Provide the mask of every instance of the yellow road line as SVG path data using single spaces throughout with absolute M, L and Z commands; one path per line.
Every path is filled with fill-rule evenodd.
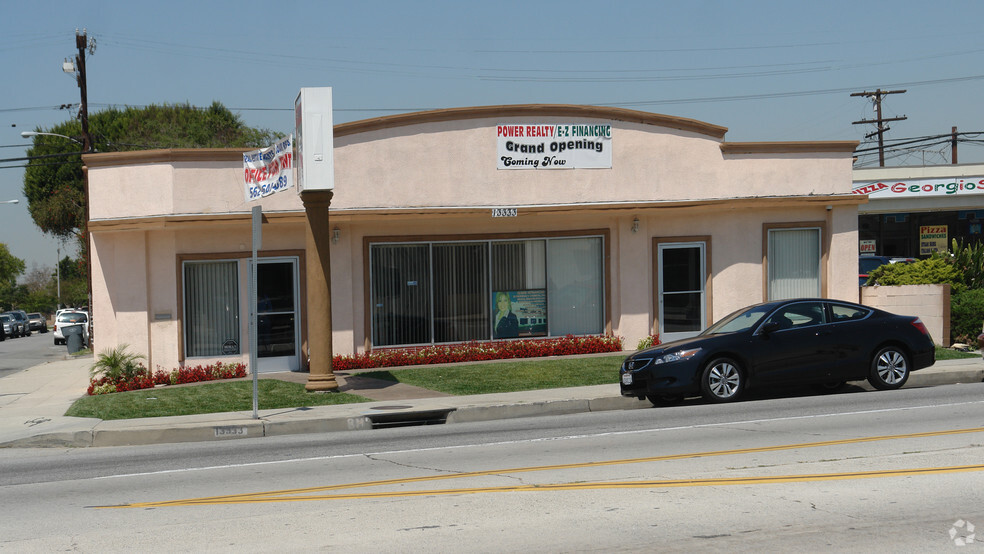
M 444 489 L 440 490 L 336 495 L 311 495 L 315 493 L 356 488 L 372 487 L 504 474 L 597 467 L 732 455 L 736 455 L 917 438 L 923 438 L 984 432 L 984 427 L 895 435 L 888 435 L 728 450 L 677 454 L 639 458 L 502 469 L 384 480 L 261 492 L 113 506 L 103 506 L 99 508 L 134 508 L 265 502 L 273 502 L 436 495 L 441 494 L 461 494 L 481 492 L 504 492 L 530 490 L 576 490 L 592 488 L 627 488 L 696 486 L 809 481 L 894 476 L 984 470 L 984 466 L 976 465 L 851 473 L 695 480 L 585 483 L 482 488 Z

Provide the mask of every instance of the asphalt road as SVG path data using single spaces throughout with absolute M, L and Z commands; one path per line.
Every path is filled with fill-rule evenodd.
M 0 343 L 0 378 L 45 362 L 63 358 L 67 353 L 66 346 L 57 346 L 53 345 L 52 331 L 45 333 L 34 332 L 28 337 L 7 338 Z
M 984 526 L 984 383 L 882 392 L 850 392 L 826 396 L 766 397 L 729 405 L 690 404 L 669 408 L 594 413 L 478 423 L 142 447 L 86 449 L 0 449 L 0 548 L 15 551 L 75 550 L 85 552 L 149 550 L 406 552 L 603 551 L 763 550 L 774 551 L 934 551 L 953 547 L 969 534 L 967 523 Z

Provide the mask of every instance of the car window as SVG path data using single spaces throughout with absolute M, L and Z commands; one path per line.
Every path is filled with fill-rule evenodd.
M 867 274 L 874 270 L 882 265 L 884 265 L 889 262 L 885 259 L 879 258 L 861 258 L 859 261 L 859 273 L 863 274 Z
M 61 323 L 82 323 L 86 322 L 86 315 L 81 313 L 66 313 L 59 315 L 57 321 Z
M 779 324 L 779 330 L 807 327 L 825 323 L 826 319 L 823 308 L 822 303 L 818 302 L 797 302 L 783 307 L 773 314 L 766 323 L 775 322 Z
M 769 311 L 769 307 L 758 306 L 737 311 L 727 316 L 708 328 L 700 334 L 701 336 L 722 333 L 729 333 L 745 331 L 755 326 Z
M 837 304 L 831 304 L 831 310 L 833 322 L 863 319 L 870 313 L 870 310 L 849 306 Z

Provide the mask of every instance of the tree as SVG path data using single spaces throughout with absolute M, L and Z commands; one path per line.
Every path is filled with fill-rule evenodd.
M 189 105 L 153 105 L 142 108 L 111 108 L 89 115 L 89 128 L 93 138 L 93 148 L 99 152 L 122 151 L 167 148 L 262 147 L 274 142 L 280 135 L 271 131 L 248 127 L 234 114 L 217 101 L 203 110 Z M 28 153 L 30 159 L 24 177 L 24 193 L 28 200 L 28 209 L 35 223 L 42 231 L 61 238 L 77 237 L 84 257 L 86 245 L 81 239 L 85 229 L 85 202 L 81 158 L 81 123 L 75 120 L 70 120 L 46 130 L 36 130 L 75 138 L 78 143 L 58 137 L 37 135 Z
M 5 285 L 12 288 L 16 285 L 17 277 L 24 272 L 26 266 L 24 261 L 12 255 L 5 243 L 0 243 L 0 285 Z

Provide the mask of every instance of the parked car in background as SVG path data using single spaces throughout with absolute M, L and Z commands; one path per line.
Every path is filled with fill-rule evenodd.
M 898 263 L 913 263 L 918 260 L 914 258 L 896 257 L 868 255 L 859 256 L 859 286 L 865 286 L 871 272 L 882 265 Z
M 687 396 L 700 395 L 713 402 L 725 402 L 737 399 L 747 388 L 813 383 L 823 390 L 835 390 L 848 381 L 866 380 L 878 390 L 897 389 L 904 385 L 911 372 L 933 365 L 935 361 L 935 346 L 925 326 L 918 317 L 898 315 L 854 303 L 823 299 L 797 299 L 756 304 L 728 315 L 693 338 L 670 342 L 628 356 L 620 368 L 621 395 L 648 400 L 656 405 L 674 402 Z
M 65 328 L 72 326 L 82 326 L 82 334 L 83 344 L 88 344 L 88 314 L 84 312 L 72 311 L 64 311 L 56 316 L 55 323 L 53 329 L 53 339 L 55 345 L 66 344 Z
M 0 314 L 0 341 L 5 340 L 8 335 L 9 330 L 10 326 L 10 318 L 4 314 Z
M 37 331 L 41 333 L 47 333 L 47 327 L 46 318 L 40 313 L 28 313 L 29 324 L 31 331 Z
M 12 310 L 11 311 L 5 312 L 13 321 L 11 336 L 21 337 L 30 335 L 29 321 L 24 311 Z

